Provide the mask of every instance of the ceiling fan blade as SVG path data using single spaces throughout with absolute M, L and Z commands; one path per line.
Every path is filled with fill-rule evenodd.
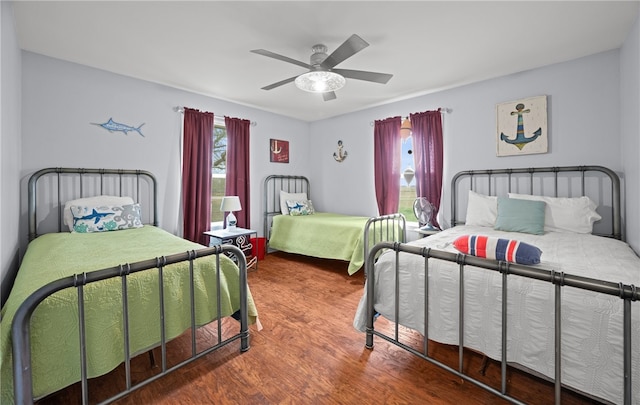
M 357 35 L 355 33 L 329 55 L 321 64 L 321 66 L 327 69 L 331 69 L 335 66 L 347 59 L 368 46 L 369 44 Z
M 332 69 L 332 71 L 341 75 L 348 78 L 386 84 L 393 76 L 392 74 L 388 74 L 375 72 L 363 71 L 359 70 L 341 69 Z
M 262 49 L 258 49 L 252 50 L 250 52 L 269 57 L 279 60 L 297 65 L 308 69 L 312 69 L 312 66 L 307 63 L 296 60 L 285 56 L 281 55 Z
M 297 76 L 295 76 L 290 78 L 289 78 L 272 84 L 261 88 L 264 90 L 270 90 L 272 89 L 294 81 L 295 80 Z
M 336 99 L 337 97 L 334 91 L 330 91 L 332 92 L 328 92 L 322 93 L 324 101 L 328 101 Z

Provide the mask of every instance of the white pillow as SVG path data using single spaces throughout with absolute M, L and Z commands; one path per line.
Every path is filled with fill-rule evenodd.
M 544 232 L 569 232 L 586 234 L 592 232 L 593 227 L 593 223 L 601 219 L 601 216 L 596 212 L 597 204 L 586 196 L 573 198 L 563 197 L 553 197 L 539 196 L 524 194 L 509 193 L 509 198 L 543 201 L 546 202 Z
M 66 202 L 63 214 L 63 223 L 69 227 L 69 231 L 73 231 L 73 215 L 71 210 L 71 206 L 84 206 L 88 207 L 111 206 L 121 206 L 133 204 L 135 203 L 131 197 L 110 196 L 105 195 L 99 196 L 76 199 L 77 200 L 70 200 Z
M 306 193 L 289 193 L 282 190 L 280 192 L 280 199 L 281 213 L 284 215 L 289 215 L 289 210 L 287 204 L 287 200 L 292 200 L 305 201 L 308 199 Z
M 469 189 L 467 209 L 465 224 L 467 225 L 484 226 L 493 228 L 495 224 L 497 216 L 497 196 L 489 196 L 477 193 Z

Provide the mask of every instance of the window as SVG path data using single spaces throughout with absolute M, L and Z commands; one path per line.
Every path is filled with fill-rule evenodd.
M 416 183 L 413 175 L 415 166 L 414 162 L 413 147 L 413 136 L 409 136 L 402 140 L 401 153 L 401 174 L 400 189 L 399 206 L 398 211 L 406 217 L 406 220 L 412 222 L 417 220 L 414 214 L 413 208 L 413 204 L 416 198 Z
M 226 182 L 226 166 L 227 144 L 227 135 L 225 126 L 215 122 L 214 129 L 212 147 L 212 162 L 211 207 L 211 222 L 214 223 L 218 222 L 222 223 L 225 213 L 220 211 L 220 207 L 222 198 L 225 194 Z

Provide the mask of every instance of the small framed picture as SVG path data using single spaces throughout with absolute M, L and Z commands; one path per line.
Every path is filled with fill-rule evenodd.
M 289 163 L 289 141 L 280 140 L 276 139 L 270 139 L 270 161 L 280 163 Z
M 546 153 L 548 148 L 547 119 L 547 97 L 543 95 L 515 101 L 497 104 L 496 108 L 497 118 L 497 132 L 496 136 L 497 156 L 507 156 Z

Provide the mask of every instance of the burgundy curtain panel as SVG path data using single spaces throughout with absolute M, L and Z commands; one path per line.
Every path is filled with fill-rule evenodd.
M 401 170 L 401 140 L 400 135 L 401 117 L 397 116 L 383 120 L 376 120 L 374 124 L 374 165 L 375 189 L 379 215 L 384 215 L 396 213 L 399 207 L 399 201 Z
M 230 196 L 238 196 L 241 204 L 242 210 L 234 213 L 237 219 L 237 227 L 250 228 L 250 163 L 249 155 L 250 153 L 250 120 L 225 117 L 225 123 L 227 134 L 227 155 L 226 182 L 225 195 Z
M 435 209 L 432 219 L 432 225 L 440 227 L 436 217 L 439 211 L 441 200 L 442 183 L 443 173 L 443 140 L 442 119 L 440 109 L 433 111 L 428 111 L 414 114 L 410 114 L 412 129 L 414 155 L 416 188 L 416 193 L 418 197 L 426 197 L 428 201 L 434 205 Z
M 208 246 L 209 240 L 203 233 L 209 230 L 211 219 L 211 170 L 212 140 L 214 124 L 214 114 L 209 112 L 202 112 L 193 109 L 185 108 L 184 112 L 182 189 L 183 199 L 183 237 L 188 240 Z

